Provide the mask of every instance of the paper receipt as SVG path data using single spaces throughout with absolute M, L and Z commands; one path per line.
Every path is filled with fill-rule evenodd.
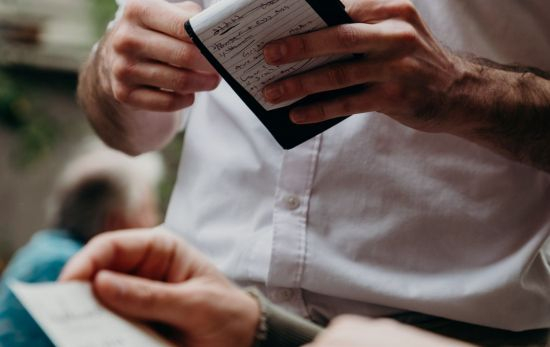
M 55 345 L 61 347 L 136 347 L 175 346 L 145 326 L 127 320 L 110 311 L 100 304 L 94 296 L 89 283 L 81 282 L 28 284 L 15 281 L 9 284 L 11 289 L 26 309 L 37 322 Z

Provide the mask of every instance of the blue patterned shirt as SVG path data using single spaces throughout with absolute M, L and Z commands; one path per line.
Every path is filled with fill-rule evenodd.
M 59 275 L 66 262 L 82 247 L 82 243 L 75 240 L 66 232 L 58 230 L 45 230 L 37 233 L 32 237 L 31 241 L 17 252 L 3 274 L 0 283 L 0 346 L 19 347 L 23 346 L 42 347 L 52 347 L 53 345 L 37 324 L 13 294 L 8 287 L 8 283 L 13 280 L 31 283 L 55 281 Z

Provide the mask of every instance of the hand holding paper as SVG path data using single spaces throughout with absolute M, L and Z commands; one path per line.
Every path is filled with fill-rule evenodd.
M 175 347 L 172 343 L 167 341 L 145 326 L 125 320 L 103 307 L 94 297 L 89 283 L 83 282 L 25 284 L 20 282 L 12 282 L 10 288 L 57 347 Z
M 125 317 L 140 321 L 164 323 L 176 331 L 174 341 L 189 347 L 197 347 L 242 346 L 251 345 L 260 314 L 258 305 L 254 299 L 228 281 L 221 273 L 198 252 L 172 233 L 156 230 L 151 232 L 135 231 L 120 231 L 104 234 L 94 239 L 78 254 L 67 265 L 61 276 L 61 281 L 91 281 L 98 299 L 109 308 Z

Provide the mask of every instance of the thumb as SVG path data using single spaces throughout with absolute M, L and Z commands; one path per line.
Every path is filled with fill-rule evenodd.
M 97 274 L 93 283 L 95 294 L 104 305 L 123 316 L 134 319 L 140 320 L 161 322 L 176 327 L 181 327 L 182 316 L 184 315 L 184 311 L 173 284 L 169 284 L 104 270 Z
M 187 15 L 188 19 L 201 12 L 202 6 L 193 1 L 185 1 L 183 2 L 174 3 L 175 6 L 184 11 Z M 200 59 L 201 63 L 199 70 L 201 72 L 218 75 L 215 69 L 211 65 L 202 55 Z M 187 37 L 186 38 L 187 41 L 192 42 L 192 40 L 186 32 Z

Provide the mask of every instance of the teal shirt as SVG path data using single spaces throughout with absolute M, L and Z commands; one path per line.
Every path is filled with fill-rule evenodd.
M 7 286 L 10 281 L 15 280 L 31 283 L 55 281 L 66 263 L 72 256 L 82 248 L 82 244 L 69 236 L 67 232 L 56 230 L 44 230 L 35 234 L 27 245 L 20 249 L 15 255 L 4 272 L 0 281 L 0 346 L 19 347 L 23 346 L 42 347 L 52 347 L 53 345 L 37 324 L 27 312 Z

